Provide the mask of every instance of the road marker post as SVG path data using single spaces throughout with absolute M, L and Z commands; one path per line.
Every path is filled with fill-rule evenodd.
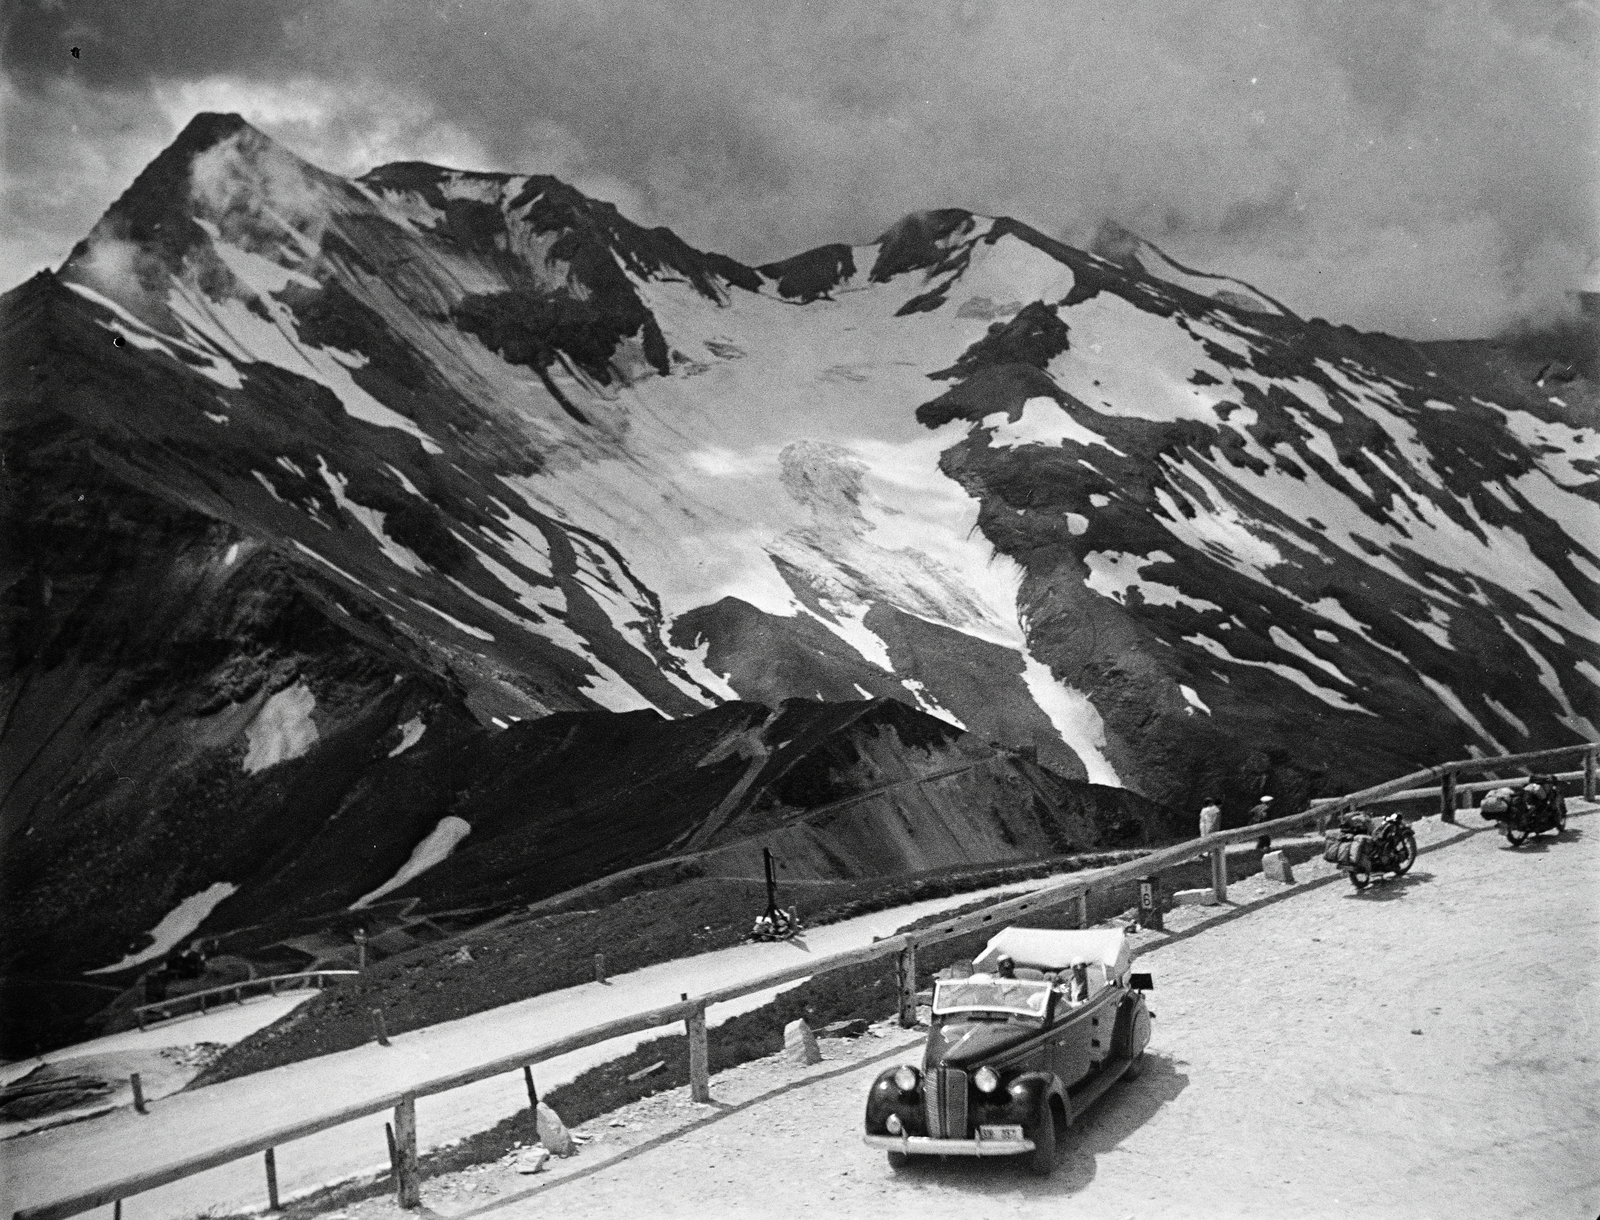
M 1139 905 L 1138 922 L 1142 928 L 1164 930 L 1159 875 L 1154 874 L 1137 878 L 1139 889 Z
M 1594 801 L 1596 797 L 1596 751 L 1592 749 L 1585 753 L 1584 760 L 1583 794 L 1586 801 Z
M 1451 823 L 1456 822 L 1457 794 L 1457 778 L 1454 771 L 1449 771 L 1444 774 L 1441 781 L 1440 802 L 1440 817 L 1442 822 Z
M 130 1078 L 135 1110 L 142 1115 L 148 1113 L 147 1106 L 142 1087 L 141 1077 L 139 1073 L 131 1073 Z
M 378 1044 L 387 1048 L 391 1044 L 387 1034 L 385 1016 L 380 1008 L 373 1008 L 371 1012 L 373 1024 Z
M 1078 928 L 1085 929 L 1090 926 L 1089 903 L 1089 892 L 1086 890 L 1077 896 L 1075 901 L 1076 921 Z
M 1210 852 L 1212 885 L 1214 895 L 1218 903 L 1225 903 L 1227 899 L 1228 873 L 1225 846 L 1217 846 Z
M 594 976 L 597 983 L 602 984 L 606 984 L 606 962 L 604 952 L 598 952 L 594 954 Z
M 523 1065 L 523 1073 L 529 1101 L 530 1109 L 537 1112 L 538 1102 L 538 1097 L 530 1065 Z

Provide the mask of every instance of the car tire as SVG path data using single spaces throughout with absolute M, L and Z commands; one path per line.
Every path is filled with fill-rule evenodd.
M 1029 1155 L 1028 1167 L 1033 1176 L 1048 1177 L 1054 1172 L 1057 1155 L 1057 1121 L 1054 1107 L 1047 1100 L 1039 1124 L 1031 1129 L 1025 1129 L 1025 1135 L 1033 1141 L 1035 1146 Z
M 888 1151 L 886 1155 L 889 1168 L 896 1173 L 903 1171 L 909 1167 L 910 1157 L 906 1152 Z

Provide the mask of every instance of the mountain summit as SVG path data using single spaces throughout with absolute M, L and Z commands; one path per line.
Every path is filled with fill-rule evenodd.
M 4 302 L 6 490 L 16 546 L 8 567 L 7 856 L 50 827 L 57 847 L 111 834 L 174 786 L 223 794 L 367 727 L 357 754 L 433 732 L 482 732 L 567 710 L 653 711 L 675 719 L 737 701 L 896 699 L 1080 780 L 1125 787 L 1173 807 L 1359 783 L 1469 750 L 1497 752 L 1595 737 L 1600 676 L 1600 434 L 1595 387 L 1578 375 L 1556 385 L 1493 344 L 1420 345 L 1297 318 L 1245 284 L 1182 267 L 1136 239 L 1086 254 L 1012 220 L 949 210 L 912 214 L 867 246 L 830 245 L 757 268 L 693 248 L 549 177 L 465 172 L 406 162 L 346 181 L 301 160 L 235 116 L 201 115 L 136 180 L 61 267 L 10 292 Z M 34 923 L 61 894 L 31 886 Z M 256 813 L 307 798 L 279 789 Z

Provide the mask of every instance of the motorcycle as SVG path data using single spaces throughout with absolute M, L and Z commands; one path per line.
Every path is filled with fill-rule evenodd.
M 1339 829 L 1327 831 L 1324 859 L 1345 871 L 1356 889 L 1363 890 L 1377 877 L 1390 872 L 1397 877 L 1405 875 L 1414 864 L 1417 854 L 1416 838 L 1412 829 L 1397 813 L 1376 819 L 1364 813 L 1357 812 L 1344 815 Z
M 1567 819 L 1566 803 L 1553 776 L 1538 775 L 1531 777 L 1525 785 L 1511 791 L 1493 816 L 1511 847 L 1518 847 L 1533 835 L 1553 829 L 1558 835 L 1565 831 Z

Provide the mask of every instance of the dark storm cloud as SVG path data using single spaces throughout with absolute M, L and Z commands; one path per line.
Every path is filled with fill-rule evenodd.
M 868 241 L 906 211 L 947 205 L 1010 214 L 1085 246 L 1107 218 L 1156 239 L 1182 260 L 1249 278 L 1302 311 L 1420 336 L 1482 332 L 1557 301 L 1596 255 L 1595 4 L 1569 3 L 1249 0 L 1133 6 L 1080 3 L 797 3 L 763 6 L 719 0 L 432 4 L 339 0 L 330 3 L 197 6 L 133 3 L 27 9 L 5 31 L 9 87 L 6 202 L 26 219 L 5 253 L 7 282 L 60 254 L 195 109 L 235 109 L 309 159 L 343 173 L 410 156 L 471 167 L 551 172 L 697 244 L 758 262 L 828 241 Z M 78 68 L 60 48 L 73 29 L 97 59 Z

